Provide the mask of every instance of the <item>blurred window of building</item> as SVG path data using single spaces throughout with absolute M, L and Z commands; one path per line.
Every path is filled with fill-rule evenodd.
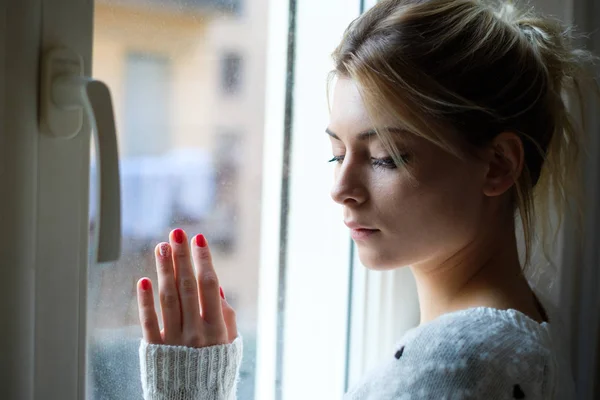
M 241 55 L 234 53 L 227 53 L 223 56 L 221 68 L 221 83 L 224 94 L 238 94 L 242 88 L 242 75 L 243 61 Z
M 169 61 L 166 57 L 149 54 L 137 53 L 129 53 L 125 58 L 125 113 L 124 117 L 125 121 L 124 142 L 122 155 L 130 156 L 145 155 L 155 155 L 164 153 L 168 149 L 169 137 L 169 98 L 170 94 L 169 87 Z

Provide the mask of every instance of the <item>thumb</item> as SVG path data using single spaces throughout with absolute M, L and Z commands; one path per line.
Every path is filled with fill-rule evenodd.
M 238 335 L 236 319 L 236 314 L 235 310 L 231 307 L 225 298 L 225 297 L 223 292 L 221 288 L 222 305 L 222 309 L 224 320 L 227 329 L 228 341 L 230 344 L 236 339 Z

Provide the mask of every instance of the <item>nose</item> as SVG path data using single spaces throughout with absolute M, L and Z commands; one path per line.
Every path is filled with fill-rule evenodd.
M 368 197 L 368 193 L 360 167 L 350 157 L 346 157 L 340 166 L 338 166 L 334 175 L 334 183 L 330 194 L 333 200 L 340 204 L 350 206 L 364 203 Z

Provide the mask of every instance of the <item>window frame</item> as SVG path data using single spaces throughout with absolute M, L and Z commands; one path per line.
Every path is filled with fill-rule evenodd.
M 324 132 L 328 121 L 327 100 L 325 95 L 326 73 L 334 67 L 330 56 L 348 23 L 359 15 L 360 0 L 336 0 L 314 5 L 291 0 L 287 2 L 270 2 L 266 118 L 264 160 L 261 248 L 257 374 L 255 398 L 268 400 L 301 399 L 318 393 L 323 398 L 341 398 L 345 390 L 346 360 L 350 271 L 350 240 L 339 205 L 334 204 L 329 195 L 332 174 L 323 173 L 328 170 L 326 161 L 330 156 L 330 148 Z M 327 26 L 315 36 L 314 25 Z M 278 286 L 278 294 L 261 288 Z M 323 332 L 333 339 L 323 341 Z M 287 60 L 281 59 L 281 54 L 287 54 Z M 308 300 L 306 287 L 311 287 Z M 312 226 L 318 220 L 319 228 Z M 289 210 L 282 213 L 282 206 Z

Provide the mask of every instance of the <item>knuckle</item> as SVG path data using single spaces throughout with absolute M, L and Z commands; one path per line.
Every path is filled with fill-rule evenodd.
M 206 249 L 202 249 L 199 253 L 199 258 L 202 264 L 213 262 L 212 261 L 210 252 Z
M 196 280 L 193 278 L 182 278 L 180 284 L 181 288 L 181 292 L 186 295 L 192 295 L 197 294 L 197 289 Z
M 172 250 L 172 252 L 175 258 L 176 258 L 179 260 L 183 259 L 187 259 L 189 257 L 187 249 L 183 246 L 175 246 Z
M 215 273 L 205 272 L 200 276 L 200 280 L 201 284 L 204 289 L 213 290 L 219 290 L 219 283 L 217 275 Z
M 178 302 L 178 297 L 175 293 L 171 293 L 167 292 L 168 293 L 161 293 L 160 296 L 161 303 L 164 308 L 175 308 Z

